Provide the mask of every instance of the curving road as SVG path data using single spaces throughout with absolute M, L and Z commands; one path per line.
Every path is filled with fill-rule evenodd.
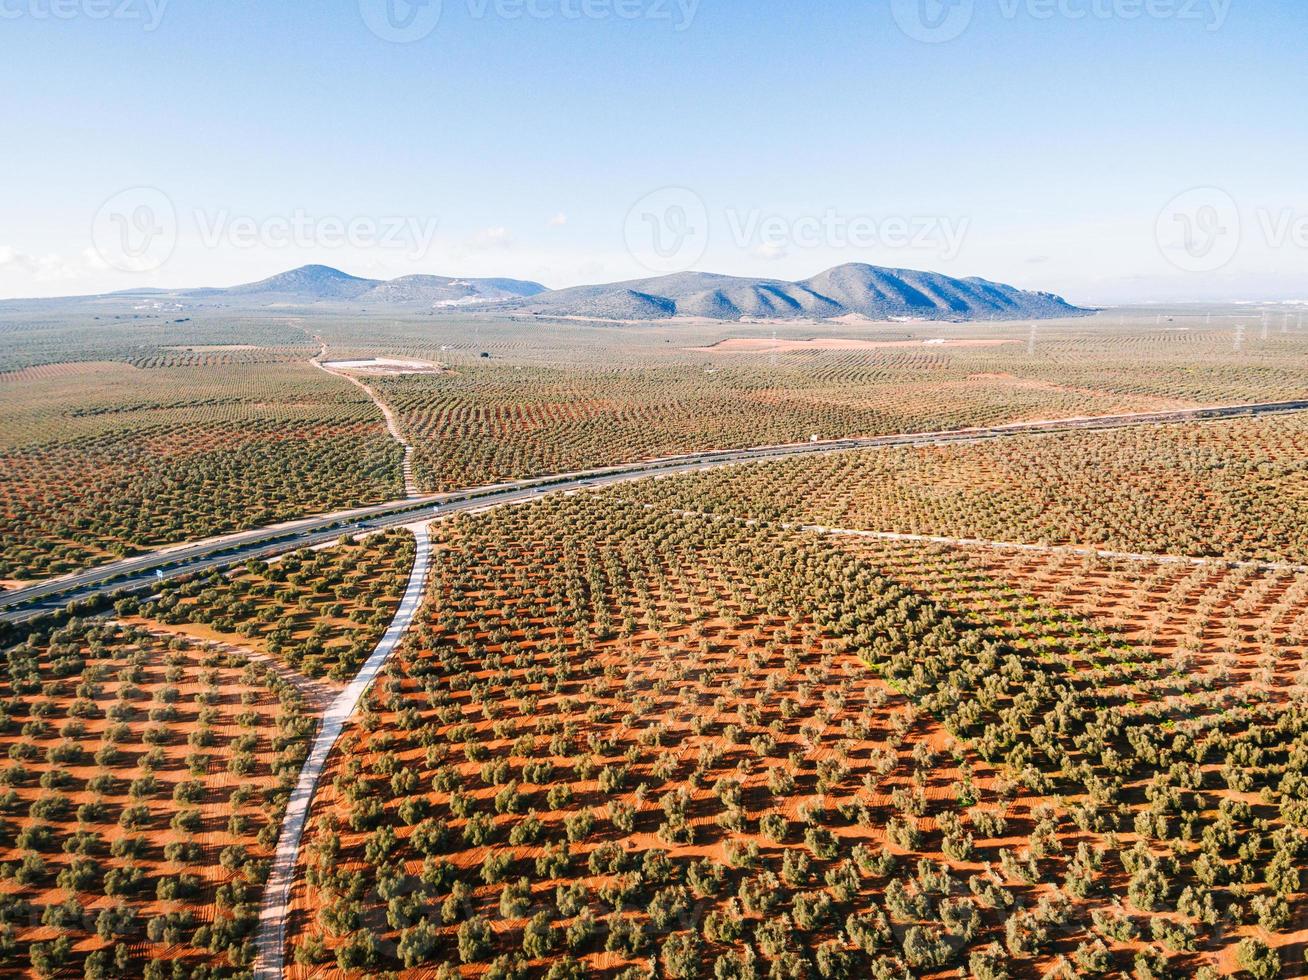
M 1207 407 L 1165 412 L 1036 421 L 950 431 L 914 433 L 697 453 L 515 482 L 332 513 L 280 525 L 170 548 L 0 594 L 0 621 L 22 623 L 59 609 L 70 602 L 150 587 L 158 577 L 168 578 L 236 565 L 250 558 L 266 558 L 307 546 L 326 543 L 338 536 L 416 523 L 447 514 L 533 499 L 540 494 L 573 491 L 652 477 L 767 460 L 860 449 L 965 444 L 1021 436 L 1217 420 L 1308 411 L 1308 400 L 1300 401 Z
M 327 349 L 326 342 L 319 337 L 314 337 L 322 346 L 320 352 L 310 363 L 321 371 L 351 383 L 365 392 L 381 412 L 392 440 L 399 444 L 404 450 L 402 469 L 405 497 L 412 500 L 422 497 L 413 474 L 414 447 L 406 441 L 395 413 L 378 395 L 375 390 L 360 378 L 348 372 L 331 368 L 322 360 L 326 357 Z
M 286 924 L 289 915 L 290 897 L 302 836 L 317 786 L 333 747 L 358 704 L 404 636 L 422 603 L 430 562 L 430 536 L 424 523 L 410 527 L 416 538 L 417 550 L 409 580 L 400 604 L 387 630 L 357 675 L 326 710 L 285 812 L 271 871 L 265 887 L 256 942 L 255 977 L 259 980 L 278 980 L 283 974 Z
M 312 801 L 330 753 L 358 703 L 398 645 L 420 608 L 430 565 L 430 538 L 425 522 L 438 517 L 534 499 L 538 496 L 749 462 L 858 449 L 971 443 L 1017 436 L 1237 418 L 1308 410 L 1308 401 L 1200 408 L 1167 412 L 1037 421 L 944 432 L 931 432 L 699 453 L 402 501 L 331 514 L 168 549 L 0 595 L 0 620 L 23 622 L 74 601 L 147 586 L 163 578 L 234 565 L 253 557 L 267 557 L 331 540 L 339 535 L 408 525 L 418 539 L 415 561 L 402 601 L 388 629 L 356 677 L 326 710 L 287 807 L 261 909 L 254 976 L 260 980 L 278 980 L 283 972 L 289 902 L 301 842 Z M 811 527 L 818 533 L 841 533 L 841 529 Z

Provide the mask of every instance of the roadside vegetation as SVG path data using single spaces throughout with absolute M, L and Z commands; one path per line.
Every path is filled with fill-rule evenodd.
M 345 539 L 334 546 L 316 550 L 304 549 L 271 562 L 251 561 L 232 573 L 166 581 L 155 599 L 142 603 L 131 599 L 120 602 L 119 613 L 140 616 L 149 627 L 186 633 L 189 626 L 199 638 L 230 642 L 278 658 L 306 676 L 342 682 L 352 677 L 369 655 L 393 617 L 405 589 L 415 553 L 413 536 L 400 529 L 358 540 Z

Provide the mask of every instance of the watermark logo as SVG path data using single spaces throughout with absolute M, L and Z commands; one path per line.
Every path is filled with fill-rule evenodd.
M 92 226 L 92 241 L 95 252 L 106 265 L 117 270 L 132 273 L 146 273 L 159 269 L 170 259 L 177 245 L 177 216 L 175 207 L 168 195 L 156 188 L 143 186 L 127 189 L 108 199 L 96 213 Z
M 709 219 L 707 206 L 699 195 L 685 187 L 669 187 L 652 192 L 636 203 L 628 213 L 624 228 L 624 237 L 628 251 L 641 265 L 653 272 L 664 274 L 692 269 L 703 257 L 709 244 Z
M 672 25 L 674 31 L 683 32 L 689 29 L 697 14 L 700 0 L 466 0 L 470 19 L 483 20 L 492 17 L 504 20 L 523 20 L 607 21 L 612 20 L 663 22 Z
M 239 249 L 352 249 L 357 250 L 388 249 L 405 251 L 408 259 L 416 261 L 425 257 L 433 249 L 440 222 L 435 218 L 422 219 L 411 216 L 356 216 L 348 218 L 330 215 L 315 215 L 299 207 L 290 213 L 258 217 L 250 215 L 235 215 L 226 210 L 194 212 L 194 223 L 200 242 L 206 249 L 229 247 Z
M 402 250 L 408 260 L 419 261 L 434 249 L 440 224 L 438 218 L 395 215 L 388 216 L 315 214 L 303 208 L 267 215 L 236 214 L 227 209 L 197 209 L 180 215 L 168 195 L 154 187 L 136 187 L 114 194 L 97 212 L 92 224 L 93 251 L 105 267 L 135 274 L 156 271 L 169 261 L 177 247 L 180 233 L 205 249 L 330 250 Z
M 690 28 L 698 12 L 700 0 L 465 0 L 466 14 L 472 22 L 493 19 L 508 21 L 534 20 L 591 21 L 643 21 L 668 23 L 675 32 L 684 32 Z M 432 34 L 442 18 L 442 0 L 357 0 L 362 18 L 372 33 L 383 40 L 394 43 L 410 43 L 422 40 Z
M 1199 187 L 1185 191 L 1171 200 L 1158 215 L 1155 234 L 1159 249 L 1171 264 L 1184 272 L 1209 273 L 1222 269 L 1235 258 L 1241 244 L 1241 217 L 1238 205 L 1229 193 L 1214 187 Z
M 101 21 L 139 22 L 147 33 L 155 31 L 161 24 L 170 0 L 0 0 L 0 20 L 69 21 L 81 19 Z
M 879 249 L 924 251 L 950 262 L 960 256 L 972 224 L 966 215 L 914 214 L 882 214 L 847 212 L 833 207 L 799 214 L 731 207 L 710 210 L 699 195 L 685 187 L 669 187 L 648 194 L 635 204 L 626 217 L 624 236 L 629 254 L 648 270 L 662 274 L 689 271 L 704 257 L 710 244 L 710 229 L 716 229 L 719 242 L 758 259 L 781 260 L 797 251 L 821 250 L 836 251 Z
M 971 25 L 975 5 L 974 0 L 892 0 L 892 14 L 901 31 L 910 38 L 925 43 L 944 43 L 960 37 Z
M 359 10 L 366 25 L 373 34 L 384 41 L 400 44 L 417 42 L 431 35 L 440 22 L 443 10 L 442 0 L 358 0 Z
M 1258 222 L 1264 239 L 1271 249 L 1280 249 L 1291 247 L 1302 250 L 1308 250 L 1308 216 L 1291 208 L 1284 208 L 1274 212 L 1269 209 L 1259 209 L 1258 214 Z
M 726 224 L 734 246 L 763 258 L 784 258 L 791 250 L 830 249 L 835 250 L 879 248 L 928 250 L 946 260 L 954 260 L 962 251 L 971 223 L 967 216 L 846 214 L 834 208 L 828 208 L 822 212 L 797 216 L 731 209 L 726 210 Z
M 985 0 L 994 4 L 994 12 L 999 20 L 1010 23 L 1022 18 L 1037 22 L 1060 20 L 1074 22 L 1096 21 L 1101 22 L 1169 21 L 1202 25 L 1209 32 L 1220 30 L 1228 20 L 1232 0 Z M 976 13 L 978 0 L 891 0 L 891 12 L 898 27 L 906 36 L 924 43 L 944 43 L 960 37 L 972 24 Z

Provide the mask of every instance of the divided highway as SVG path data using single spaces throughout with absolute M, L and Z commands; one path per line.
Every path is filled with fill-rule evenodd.
M 72 603 L 122 591 L 143 590 L 160 579 L 233 566 L 254 558 L 264 559 L 301 548 L 327 543 L 340 536 L 417 523 L 447 515 L 530 500 L 547 493 L 567 492 L 658 476 L 772 459 L 860 449 L 969 443 L 1018 436 L 1272 415 L 1308 410 L 1308 400 L 1244 405 L 1220 406 L 1152 413 L 1046 420 L 940 432 L 912 433 L 696 453 L 394 502 L 312 517 L 284 524 L 165 549 L 0 594 L 0 621 L 21 624 Z

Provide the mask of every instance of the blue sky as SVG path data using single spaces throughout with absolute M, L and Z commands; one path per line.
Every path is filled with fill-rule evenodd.
M 835 0 L 821 5 L 744 0 L 452 0 L 412 11 L 420 40 L 385 39 L 384 0 L 201 3 L 190 0 L 0 0 L 6 148 L 0 156 L 0 296 L 50 295 L 150 285 L 228 285 L 313 261 L 380 278 L 415 272 L 530 277 L 553 287 L 686 268 L 797 279 L 848 260 L 980 276 L 1063 293 L 1080 303 L 1307 297 L 1308 217 L 1302 94 L 1308 87 L 1308 7 L 1299 0 L 942 0 Z M 144 192 L 157 248 L 134 265 L 113 254 L 113 236 L 136 221 Z M 665 222 L 689 244 L 679 253 L 653 256 L 639 239 Z M 923 41 L 936 13 L 957 38 Z

